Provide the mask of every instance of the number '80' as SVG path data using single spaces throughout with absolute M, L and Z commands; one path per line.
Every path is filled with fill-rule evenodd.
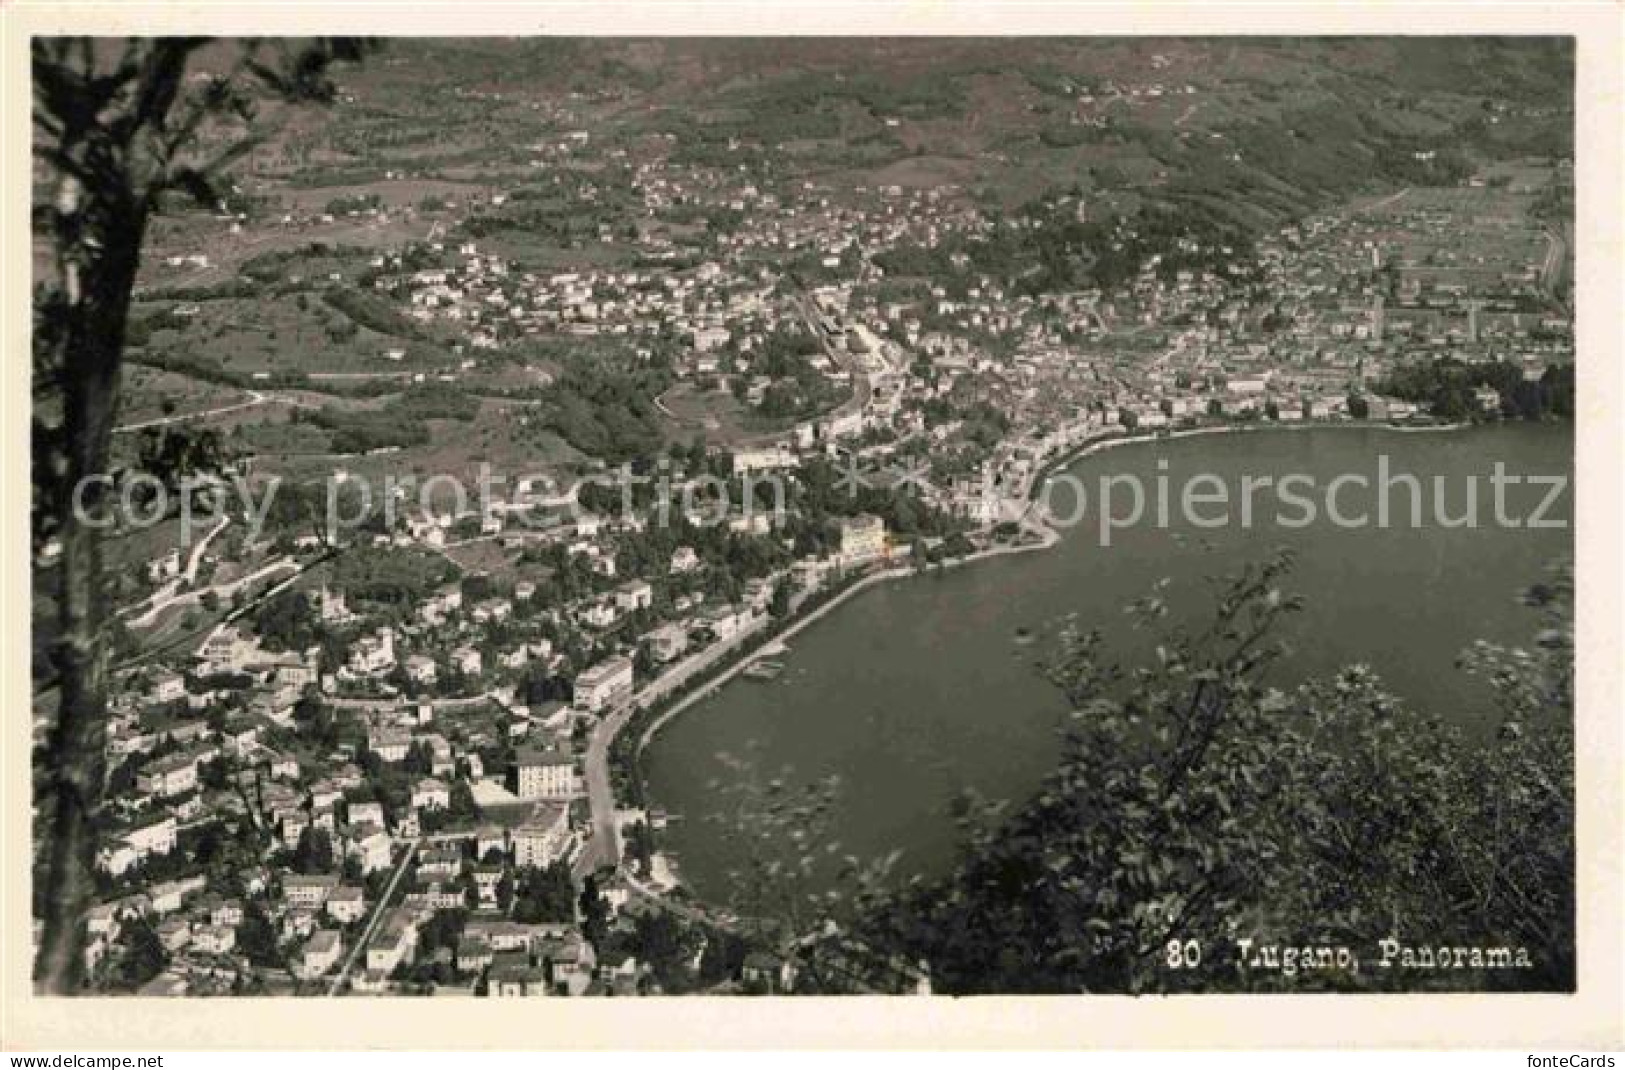
M 1200 965 L 1202 954 L 1200 943 L 1196 940 L 1192 939 L 1184 941 L 1170 941 L 1166 946 L 1166 965 L 1172 969 L 1194 969 Z

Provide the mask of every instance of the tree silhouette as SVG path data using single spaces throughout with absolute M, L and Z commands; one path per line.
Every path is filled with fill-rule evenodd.
M 50 653 L 60 690 L 58 712 L 45 757 L 46 780 L 39 793 L 39 846 L 47 896 L 35 976 L 48 992 L 77 993 L 83 984 L 84 913 L 93 895 L 94 819 L 103 798 L 108 603 L 98 525 L 115 499 L 109 462 L 130 304 L 149 218 L 177 194 L 213 208 L 221 202 L 216 184 L 229 167 L 275 130 L 282 108 L 332 99 L 331 67 L 338 62 L 358 60 L 372 45 L 354 38 L 212 42 L 206 38 L 58 38 L 32 40 L 34 158 L 52 193 L 33 209 L 34 237 L 52 251 L 52 270 L 34 288 L 32 534 L 37 559 L 49 546 L 58 550 L 56 637 Z M 218 74 L 193 67 L 204 53 Z

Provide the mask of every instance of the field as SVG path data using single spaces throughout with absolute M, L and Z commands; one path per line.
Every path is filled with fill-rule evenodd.
M 251 397 L 246 391 L 163 370 L 132 364 L 125 371 L 120 402 L 119 422 L 121 426 L 211 411 L 247 401 Z
M 1534 211 L 1556 178 L 1549 162 L 1526 160 L 1488 169 L 1470 186 L 1413 189 L 1361 209 L 1366 217 L 1392 220 L 1392 229 L 1379 239 L 1403 277 L 1439 285 L 1471 285 L 1481 291 L 1503 277 L 1541 270 L 1553 248 L 1547 227 Z M 1555 252 L 1564 268 L 1570 255 L 1566 248 Z M 1439 220 L 1441 225 L 1427 226 L 1430 220 Z
M 204 367 L 217 368 L 238 380 L 310 373 L 396 375 L 417 370 L 437 370 L 449 363 L 449 355 L 432 343 L 383 333 L 361 324 L 316 293 L 300 292 L 201 301 L 170 307 L 170 313 L 152 330 L 145 349 L 167 360 L 193 361 Z
M 384 209 L 416 209 L 427 200 L 449 205 L 464 202 L 471 197 L 489 195 L 489 186 L 436 179 L 400 179 L 384 178 L 377 181 L 348 185 L 316 186 L 290 186 L 279 193 L 280 200 L 290 208 L 319 213 L 328 211 L 333 202 L 354 199 L 375 198 Z
M 489 576 L 499 587 L 506 587 L 521 579 L 539 580 L 548 576 L 548 570 L 537 565 L 521 566 L 519 560 L 522 549 L 510 535 L 499 538 L 484 538 L 447 547 L 444 554 L 468 574 Z
M 147 290 L 174 287 L 203 288 L 231 282 L 243 265 L 265 255 L 292 252 L 315 242 L 366 249 L 389 249 L 411 240 L 423 238 L 430 224 L 405 213 L 389 220 L 339 220 L 326 224 L 312 222 L 295 225 L 256 225 L 233 233 L 230 224 L 210 215 L 191 212 L 175 216 L 159 217 L 153 228 L 153 244 L 166 255 L 144 259 L 138 279 L 139 288 Z M 207 255 L 208 266 L 170 266 L 168 256 Z
M 584 469 L 584 458 L 552 433 L 538 426 L 528 404 L 487 399 L 481 401 L 478 415 L 471 421 L 434 420 L 429 422 L 429 441 L 426 445 L 366 454 L 337 454 L 309 449 L 320 441 L 301 430 L 282 440 L 285 445 L 302 448 L 264 454 L 257 463 L 257 471 L 302 481 L 323 479 L 339 469 L 380 489 L 386 477 L 421 482 L 440 474 L 460 480 L 473 493 L 484 464 L 493 477 L 506 479 L 508 484 L 494 483 L 493 495 L 504 497 L 512 495 L 513 482 L 524 475 L 545 474 L 556 476 Z M 260 429 L 256 436 L 266 436 L 268 432 Z

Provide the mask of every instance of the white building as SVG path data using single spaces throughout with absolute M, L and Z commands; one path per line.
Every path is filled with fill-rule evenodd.
M 385 812 L 381 802 L 374 800 L 352 801 L 347 804 L 347 821 L 354 825 L 361 825 L 370 824 L 382 827 L 385 822 Z
M 183 753 L 168 756 L 155 760 L 142 769 L 137 778 L 138 787 L 143 791 L 162 797 L 169 797 L 182 794 L 195 789 L 198 783 L 196 758 L 192 755 Z
M 419 810 L 444 810 L 450 807 L 450 791 L 446 784 L 436 779 L 425 779 L 418 782 L 412 794 L 412 806 Z
M 322 874 L 305 875 L 299 874 L 290 874 L 283 879 L 283 890 L 284 896 L 290 905 L 315 910 L 322 908 L 326 903 L 328 898 L 338 886 L 339 880 L 337 876 Z
M 373 635 L 360 638 L 351 650 L 348 663 L 351 670 L 360 675 L 373 675 L 389 671 L 395 664 L 394 637 L 393 628 L 381 628 Z
M 425 655 L 417 654 L 407 658 L 404 664 L 404 669 L 408 679 L 418 683 L 427 684 L 433 684 L 437 677 L 437 668 L 433 659 Z
M 648 640 L 653 657 L 663 664 L 676 658 L 686 650 L 688 643 L 687 631 L 679 623 L 666 623 L 648 634 Z
M 624 656 L 616 656 L 589 668 L 581 673 L 576 679 L 574 687 L 575 703 L 588 711 L 597 712 L 625 700 L 631 695 L 633 688 L 633 666 L 631 660 Z
M 192 950 L 204 953 L 223 955 L 232 951 L 235 946 L 235 928 L 222 925 L 206 925 L 198 928 L 191 934 L 190 945 Z
M 338 931 L 330 929 L 319 929 L 312 936 L 303 949 L 301 971 L 304 979 L 314 979 L 325 975 L 337 965 L 342 955 L 343 947 L 341 935 Z
M 617 588 L 614 594 L 616 605 L 622 610 L 628 612 L 649 608 L 652 603 L 652 587 L 644 580 L 631 580 Z
M 367 912 L 364 890 L 358 886 L 342 885 L 332 890 L 324 904 L 326 914 L 342 924 L 351 924 L 363 918 Z
M 357 858 L 364 874 L 389 868 L 392 862 L 392 844 L 389 835 L 381 828 L 375 825 L 364 825 L 355 830 L 347 848 L 347 855 Z
M 173 816 L 166 815 L 127 830 L 114 842 L 103 847 L 98 856 L 98 863 L 101 869 L 115 876 L 120 875 L 154 855 L 166 855 L 175 849 L 177 838 L 177 822 Z
M 742 475 L 760 471 L 771 471 L 799 467 L 799 457 L 792 451 L 779 446 L 754 449 L 744 449 L 735 451 L 732 458 L 733 474 Z
M 718 327 L 698 327 L 691 334 L 691 340 L 693 348 L 697 353 L 705 353 L 725 345 L 731 337 L 730 333 L 726 328 Z
M 405 760 L 411 744 L 411 735 L 406 730 L 386 728 L 379 728 L 369 734 L 368 747 L 383 761 L 392 763 Z
M 749 622 L 749 611 L 730 605 L 712 607 L 700 615 L 700 623 L 720 642 L 728 641 L 738 634 Z
M 527 748 L 519 751 L 515 756 L 516 792 L 521 799 L 561 799 L 570 797 L 574 790 L 574 760 L 568 752 L 557 749 L 539 750 Z
M 245 642 L 234 627 L 224 626 L 205 639 L 197 651 L 200 673 L 207 675 L 240 672 L 253 652 L 254 644 Z
M 167 703 L 184 698 L 186 693 L 184 678 L 180 674 L 164 670 L 154 676 L 149 694 L 153 703 Z
M 841 557 L 844 564 L 853 564 L 869 561 L 886 554 L 886 534 L 884 522 L 881 518 L 871 515 L 862 515 L 841 521 Z
M 514 830 L 512 834 L 515 865 L 520 866 L 546 867 L 562 857 L 569 846 L 570 838 L 567 808 L 562 805 L 538 806 L 527 822 Z
M 402 964 L 410 961 L 415 949 L 415 937 L 410 928 L 391 928 L 374 938 L 367 948 L 367 967 L 369 971 L 387 976 Z

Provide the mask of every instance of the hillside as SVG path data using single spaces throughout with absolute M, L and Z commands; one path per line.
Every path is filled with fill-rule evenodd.
M 1222 200 L 1240 221 L 1263 222 L 1363 188 L 1423 182 L 1445 176 L 1454 161 L 1571 153 L 1572 50 L 1566 40 L 1426 39 L 1222 40 L 1218 39 L 787 39 L 618 41 L 397 41 L 383 59 L 349 78 L 353 105 L 289 139 L 308 162 L 287 172 L 301 186 L 397 166 L 423 177 L 489 178 L 525 165 L 530 140 L 575 127 L 634 149 L 645 134 L 675 135 L 676 157 L 753 168 L 780 177 L 922 185 L 954 181 L 985 201 L 1021 202 L 1052 188 L 1080 187 L 1113 200 L 1134 192 L 1170 199 Z M 1440 163 L 1420 167 L 1414 154 L 1430 151 Z

